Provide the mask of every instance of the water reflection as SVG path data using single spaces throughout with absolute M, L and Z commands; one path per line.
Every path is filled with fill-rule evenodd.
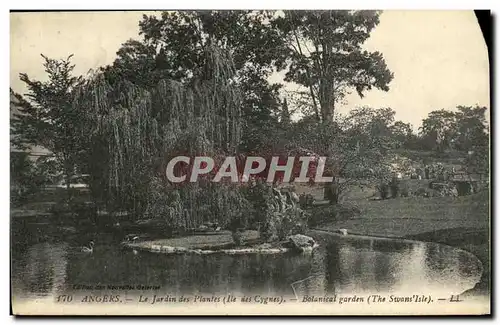
M 398 242 L 389 240 L 367 239 L 354 240 L 322 233 L 317 235 L 321 247 L 309 255 L 250 255 L 238 256 L 216 255 L 207 256 L 193 255 L 166 255 L 150 253 L 138 253 L 121 250 L 113 237 L 103 238 L 97 242 L 94 253 L 90 255 L 79 253 L 78 246 L 66 242 L 52 243 L 36 243 L 12 250 L 12 282 L 15 296 L 31 298 L 73 292 L 74 285 L 139 285 L 160 286 L 159 294 L 231 294 L 239 295 L 264 294 L 294 296 L 313 295 L 320 296 L 344 293 L 354 294 L 379 293 L 393 293 L 444 292 L 448 295 L 462 292 L 474 286 L 481 276 L 482 268 L 479 262 L 474 256 L 447 246 L 414 242 Z M 128 295 L 141 295 L 141 290 L 133 290 Z M 102 291 L 88 291 L 89 294 Z
M 23 252 L 23 258 L 19 259 L 15 259 L 15 251 L 13 251 L 12 277 L 14 293 L 23 297 L 42 297 L 56 294 L 65 288 L 67 269 L 67 244 L 63 243 L 55 245 L 48 243 L 40 243 L 30 247 Z

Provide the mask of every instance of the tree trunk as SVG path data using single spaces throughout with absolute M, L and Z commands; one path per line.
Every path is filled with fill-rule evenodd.
M 309 81 L 309 89 L 313 104 L 313 106 L 316 118 L 318 121 L 322 121 L 320 116 L 316 99 L 311 81 L 310 71 L 308 66 L 305 66 L 306 74 L 307 77 Z M 303 57 L 303 53 L 298 36 L 295 29 L 293 30 L 299 53 Z
M 66 189 L 67 199 L 69 203 L 71 200 L 72 195 L 71 194 L 71 186 L 70 188 L 71 176 L 73 175 L 73 171 L 67 159 L 64 160 L 66 160 L 64 163 L 64 176 L 66 184 Z

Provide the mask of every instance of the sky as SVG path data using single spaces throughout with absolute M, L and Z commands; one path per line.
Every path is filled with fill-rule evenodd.
M 487 49 L 473 11 L 384 11 L 380 17 L 380 24 L 373 30 L 370 38 L 363 46 L 368 50 L 381 52 L 394 76 L 388 92 L 370 90 L 362 100 L 354 93 L 347 97 L 347 103 L 337 108 L 343 114 L 356 106 L 389 107 L 396 111 L 396 119 L 412 124 L 416 130 L 429 112 L 439 109 L 454 110 L 457 105 L 473 106 L 477 105 L 489 107 L 489 67 Z M 23 93 L 26 89 L 19 79 L 19 73 L 24 72 L 34 79 L 45 80 L 41 54 L 53 58 L 65 58 L 72 54 L 76 74 L 85 74 L 91 69 L 112 63 L 121 44 L 131 38 L 139 38 L 138 23 L 145 12 L 83 12 L 55 13 L 43 12 L 39 13 L 11 13 L 10 29 L 11 67 L 10 83 L 14 91 Z M 276 75 L 270 79 L 279 80 L 280 76 Z M 291 91 L 294 86 L 288 86 Z

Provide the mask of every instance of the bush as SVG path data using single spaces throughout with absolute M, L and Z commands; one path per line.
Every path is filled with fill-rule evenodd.
M 307 215 L 287 193 L 272 187 L 268 184 L 262 182 L 258 182 L 252 186 L 248 187 L 246 191 L 248 200 L 253 204 L 253 215 L 251 224 L 255 229 L 255 225 L 260 224 L 260 233 L 261 239 L 267 242 L 272 242 L 285 239 L 289 235 L 306 232 L 307 224 Z
M 389 184 L 390 192 L 392 198 L 397 198 L 400 193 L 400 182 L 398 179 L 394 178 L 393 178 Z
M 179 187 L 172 187 L 161 181 L 161 179 L 153 179 L 150 184 L 147 204 L 143 215 L 143 219 L 156 219 L 163 220 L 166 225 L 175 230 L 183 230 L 196 227 L 206 222 L 215 222 L 223 228 L 227 228 L 232 230 L 247 227 L 253 215 L 253 208 L 249 201 L 245 197 L 246 194 L 244 189 L 233 184 L 211 183 L 199 183 L 185 184 Z
M 10 191 L 10 195 L 11 201 L 14 206 L 20 205 L 29 201 L 34 195 L 40 191 L 47 180 L 45 179 L 43 167 L 44 167 L 42 163 L 35 162 L 30 159 L 27 153 L 21 152 L 11 152 L 10 159 L 10 178 L 11 182 Z
M 376 187 L 378 192 L 379 192 L 380 198 L 384 200 L 389 198 L 390 194 L 390 188 L 389 184 L 385 183 L 381 183 Z
M 267 242 L 273 242 L 278 240 L 278 230 L 277 225 L 279 222 L 280 215 L 279 217 L 277 212 L 275 213 L 270 213 L 266 217 L 262 227 L 261 228 L 260 235 L 261 239 Z
M 307 229 L 307 216 L 301 209 L 292 208 L 284 213 L 280 218 L 276 224 L 277 236 L 279 240 L 283 240 L 291 235 L 304 233 Z
M 307 225 L 307 214 L 294 203 L 287 199 L 287 195 L 265 183 L 258 183 L 254 185 L 244 186 L 231 184 L 211 183 L 187 184 L 175 189 L 163 184 L 160 179 L 154 179 L 150 184 L 148 200 L 143 218 L 164 220 L 165 224 L 175 229 L 185 229 L 193 228 L 205 222 L 215 221 L 224 228 L 229 229 L 233 234 L 233 239 L 237 246 L 241 244 L 238 232 L 251 227 L 255 229 L 260 229 L 261 238 L 267 242 L 271 242 L 283 239 L 290 235 L 305 232 Z
M 236 246 L 240 246 L 244 243 L 243 242 L 242 234 L 240 230 L 236 230 L 232 232 L 232 236 L 233 242 L 234 242 Z

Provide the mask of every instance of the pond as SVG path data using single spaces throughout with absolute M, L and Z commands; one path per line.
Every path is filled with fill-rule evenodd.
M 23 229 L 24 236 L 18 233 L 13 236 L 11 277 L 14 300 L 34 299 L 72 293 L 85 286 L 131 286 L 126 295 L 140 295 L 143 291 L 137 285 L 148 286 L 157 294 L 176 296 L 184 294 L 194 295 L 199 294 L 207 295 L 228 294 L 242 295 L 263 294 L 302 298 L 306 295 L 321 296 L 335 294 L 352 294 L 383 293 L 404 294 L 431 293 L 444 295 L 459 294 L 473 287 L 481 279 L 482 265 L 476 257 L 466 252 L 448 246 L 421 242 L 335 236 L 324 232 L 313 232 L 309 234 L 319 241 L 320 247 L 310 254 L 245 255 L 241 256 L 215 255 L 166 255 L 125 250 L 120 247 L 121 236 L 109 234 L 94 235 L 95 247 L 93 254 L 80 253 L 79 240 L 83 237 L 77 234 L 58 240 L 47 235 L 46 225 L 37 225 Z M 85 294 L 105 293 L 103 291 L 87 290 Z

